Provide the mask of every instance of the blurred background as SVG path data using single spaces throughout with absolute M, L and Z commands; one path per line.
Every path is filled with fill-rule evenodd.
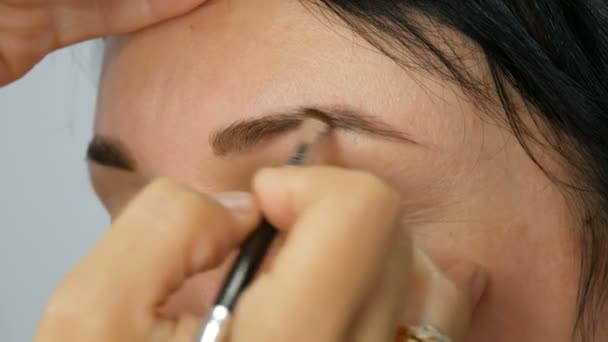
M 89 42 L 51 54 L 23 79 L 0 90 L 0 342 L 22 342 L 31 340 L 46 301 L 64 274 L 92 245 L 108 224 L 108 219 L 96 199 L 89 183 L 84 155 L 87 143 L 92 133 L 96 86 L 100 67 L 101 47 L 100 42 Z

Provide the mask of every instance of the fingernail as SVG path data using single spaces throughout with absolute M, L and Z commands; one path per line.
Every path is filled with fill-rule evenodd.
M 236 214 L 246 214 L 251 212 L 254 206 L 253 203 L 253 198 L 251 194 L 246 192 L 225 192 L 212 195 L 213 199 L 223 206 Z
M 458 263 L 448 268 L 445 272 L 449 279 L 453 281 L 460 289 L 467 292 L 473 306 L 477 305 L 481 299 L 486 288 L 488 279 L 487 273 L 479 266 L 471 263 Z

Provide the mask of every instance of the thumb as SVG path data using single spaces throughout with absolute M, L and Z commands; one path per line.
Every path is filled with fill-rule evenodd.
M 147 341 L 157 324 L 156 309 L 187 277 L 199 271 L 215 266 L 252 230 L 258 220 L 259 214 L 249 194 L 226 194 L 207 197 L 175 183 L 163 180 L 154 182 L 139 193 L 85 258 L 71 270 L 53 296 L 41 321 L 36 341 L 70 341 L 75 340 L 98 341 Z

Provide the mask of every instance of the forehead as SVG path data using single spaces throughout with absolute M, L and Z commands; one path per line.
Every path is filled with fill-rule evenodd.
M 389 124 L 415 134 L 419 140 L 429 145 L 462 144 L 462 131 L 470 130 L 472 106 L 447 85 L 410 70 L 405 70 L 358 37 L 347 27 L 325 14 L 305 7 L 297 0 L 212 1 L 189 15 L 135 34 L 114 39 L 108 46 L 99 96 L 95 130 L 97 134 L 122 140 L 145 170 L 163 169 L 164 176 L 173 172 L 168 169 L 178 159 L 206 163 L 213 161 L 207 139 L 214 130 L 240 119 L 249 118 L 295 106 L 346 106 L 380 116 Z

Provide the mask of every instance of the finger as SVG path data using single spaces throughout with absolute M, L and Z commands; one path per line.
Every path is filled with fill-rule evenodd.
M 385 264 L 382 276 L 377 280 L 377 284 L 354 323 L 351 330 L 347 341 L 357 342 L 378 341 L 394 341 L 399 326 L 402 322 L 402 317 L 409 295 L 413 295 L 408 287 L 413 269 L 412 262 L 412 247 L 409 232 L 406 228 L 402 227 L 392 247 L 391 252 Z
M 67 0 L 60 1 L 22 0 L 0 1 L 0 87 L 21 77 L 48 53 L 56 49 L 89 39 L 132 32 L 186 13 L 206 2 L 206 0 Z
M 95 329 L 95 335 L 89 333 L 83 336 L 98 336 L 100 340 L 116 340 L 106 334 L 132 332 L 134 337 L 145 338 L 155 324 L 156 308 L 189 275 L 217 264 L 251 231 L 258 217 L 250 196 L 242 194 L 221 195 L 220 200 L 224 205 L 215 200 L 168 181 L 156 181 L 135 198 L 95 247 L 68 275 L 54 296 L 45 315 L 48 319 L 41 329 L 45 333 L 45 327 L 53 333 L 64 334 L 60 328 L 66 326 L 56 322 L 78 322 L 78 326 L 70 328 L 73 333 L 79 329 Z
M 260 277 L 243 296 L 235 317 L 234 341 L 256 340 L 277 341 L 342 341 L 344 332 L 379 276 L 390 245 L 395 236 L 399 201 L 397 195 L 379 179 L 364 173 L 326 167 L 309 168 L 288 168 L 263 171 L 254 178 L 254 188 L 263 209 L 269 220 L 282 229 L 291 229 L 290 234 L 268 273 Z M 291 219 L 298 218 L 293 227 L 285 226 Z M 253 321 L 247 317 L 257 317 Z
M 404 325 L 432 325 L 448 336 L 454 341 L 462 341 L 469 329 L 472 315 L 486 287 L 487 281 L 487 275 L 483 270 L 474 264 L 467 262 L 458 262 L 448 266 L 443 270 L 434 264 L 429 257 L 419 250 L 414 250 L 414 270 L 409 289 L 411 295 L 408 296 L 406 308 L 403 319 Z
M 19 2 L 0 1 L 0 87 L 18 78 L 24 74 L 47 53 L 55 47 L 54 32 L 50 25 L 49 12 L 44 5 Z
M 167 300 L 159 309 L 158 313 L 167 318 L 174 318 L 186 314 L 198 316 L 202 316 L 207 313 L 216 298 L 214 297 L 219 291 L 223 281 L 233 264 L 236 255 L 233 251 L 223 262 L 221 266 L 217 266 L 210 270 L 195 275 L 186 280 Z
M 206 0 L 109 0 L 102 1 L 95 0 L 74 0 L 61 2 L 65 5 L 55 7 L 49 6 L 50 15 L 52 19 L 53 27 L 59 46 L 64 46 L 88 39 L 103 36 L 128 33 L 186 13 L 206 2 Z
M 196 336 L 199 331 L 201 327 L 201 319 L 199 316 L 186 314 L 179 318 L 173 334 L 173 338 L 170 342 L 193 342 L 193 336 Z

